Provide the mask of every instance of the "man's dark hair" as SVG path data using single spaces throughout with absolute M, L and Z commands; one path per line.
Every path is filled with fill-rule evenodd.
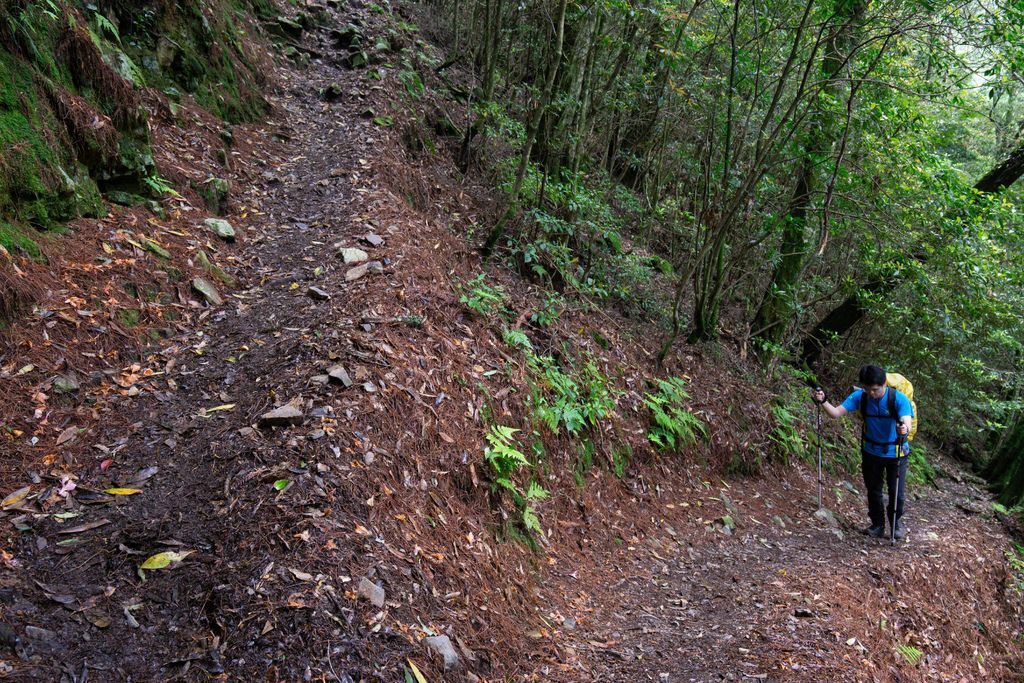
M 867 386 L 882 386 L 886 384 L 886 373 L 884 369 L 875 365 L 863 365 L 859 371 L 859 380 L 862 385 Z

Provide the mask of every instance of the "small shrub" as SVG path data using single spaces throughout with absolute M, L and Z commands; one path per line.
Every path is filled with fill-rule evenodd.
M 507 345 L 514 348 L 518 348 L 527 351 L 533 351 L 533 346 L 529 338 L 526 333 L 519 329 L 506 329 L 503 335 L 503 339 Z
M 685 382 L 682 378 L 674 377 L 667 380 L 657 380 L 658 392 L 647 394 L 643 400 L 644 405 L 651 411 L 652 424 L 647 434 L 648 439 L 661 451 L 680 450 L 695 443 L 699 437 L 707 438 L 707 430 L 705 424 L 684 406 L 691 396 L 685 391 Z
M 797 417 L 788 407 L 785 403 L 780 402 L 773 405 L 771 409 L 774 425 L 768 435 L 773 444 L 773 454 L 781 459 L 784 464 L 789 464 L 791 455 L 795 455 L 800 458 L 805 458 L 809 452 L 797 424 Z
M 625 474 L 629 467 L 633 454 L 632 447 L 627 443 L 613 448 L 611 454 L 611 462 L 614 475 L 621 479 Z
M 551 357 L 528 354 L 528 360 L 534 379 L 531 403 L 535 415 L 552 433 L 557 433 L 561 425 L 570 435 L 576 435 L 589 426 L 594 426 L 614 410 L 616 403 L 615 394 L 608 380 L 592 360 L 588 360 L 580 372 L 564 371 Z
M 480 315 L 488 315 L 495 312 L 504 310 L 506 298 L 504 290 L 499 286 L 490 286 L 484 280 L 484 274 L 480 274 L 475 278 L 467 283 L 459 284 L 458 289 L 463 292 L 459 301 Z
M 486 436 L 489 446 L 485 448 L 484 457 L 495 473 L 495 478 L 492 490 L 502 488 L 509 491 L 520 514 L 523 526 L 529 531 L 543 533 L 536 510 L 531 504 L 535 501 L 541 501 L 549 498 L 549 493 L 535 481 L 531 482 L 523 494 L 512 479 L 520 469 L 531 466 L 530 462 L 518 448 L 514 435 L 521 430 L 501 425 L 492 425 Z
M 911 445 L 908 462 L 907 475 L 910 484 L 936 486 L 936 480 L 937 474 L 935 469 L 927 459 L 927 450 L 924 444 L 915 442 Z

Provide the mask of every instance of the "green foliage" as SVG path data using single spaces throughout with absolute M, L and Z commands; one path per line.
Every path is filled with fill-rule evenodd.
M 633 451 L 631 446 L 627 443 L 612 448 L 611 455 L 612 469 L 616 477 L 623 478 L 628 469 L 633 456 Z
M 494 473 L 494 490 L 500 488 L 508 491 L 511 495 L 523 525 L 527 531 L 539 534 L 543 532 L 537 512 L 533 504 L 548 499 L 550 494 L 536 481 L 531 481 L 523 493 L 515 483 L 514 478 L 522 469 L 531 467 L 529 460 L 518 448 L 514 435 L 521 430 L 505 426 L 492 425 L 486 436 L 489 446 L 485 448 L 484 455 L 485 460 L 491 467 Z
M 488 285 L 485 281 L 485 275 L 481 273 L 474 279 L 465 283 L 461 283 L 456 286 L 457 290 L 463 292 L 459 301 L 478 314 L 485 315 L 504 311 L 506 306 L 506 295 L 502 287 Z
M 511 491 L 518 491 L 513 481 L 514 475 L 523 467 L 530 467 L 530 462 L 518 449 L 513 436 L 521 430 L 505 426 L 492 425 L 487 434 L 486 439 L 490 445 L 484 449 L 484 458 L 495 472 L 495 484 Z
M 147 176 L 142 179 L 144 184 L 150 189 L 153 194 L 157 196 L 166 195 L 177 197 L 181 196 L 170 184 L 167 180 L 158 175 Z
M 698 437 L 707 439 L 707 429 L 704 423 L 685 407 L 690 397 L 685 388 L 685 381 L 677 376 L 664 380 L 657 380 L 657 392 L 646 394 L 642 402 L 651 412 L 652 423 L 647 433 L 647 437 L 660 451 L 679 451 L 696 443 Z
M 503 334 L 503 339 L 505 343 L 511 347 L 530 352 L 533 350 L 533 346 L 528 336 L 520 329 L 516 328 L 514 329 L 506 329 Z
M 408 62 L 403 62 L 403 68 L 398 72 L 397 77 L 407 95 L 414 100 L 420 100 L 425 92 L 425 86 L 421 78 L 412 65 Z
M 541 305 L 533 311 L 529 319 L 532 323 L 541 327 L 547 327 L 556 321 L 565 305 L 564 298 L 556 293 L 549 293 Z
M 927 447 L 917 439 L 912 443 L 908 459 L 908 464 L 907 475 L 909 483 L 916 485 L 926 485 L 937 487 L 936 480 L 937 474 L 933 465 L 928 461 L 927 454 Z
M 791 455 L 803 459 L 807 458 L 813 454 L 807 447 L 798 424 L 798 418 L 785 402 L 779 401 L 772 406 L 771 411 L 773 419 L 773 426 L 768 436 L 773 445 L 773 455 L 778 458 L 785 464 L 789 464 Z
M 923 651 L 913 646 L 902 644 L 896 647 L 896 651 L 912 666 L 916 666 L 924 655 Z
M 1010 586 L 1018 596 L 1024 596 L 1024 546 L 1018 543 L 1014 543 L 1011 548 L 1004 553 L 1007 560 L 1013 580 Z
M 532 377 L 531 406 L 536 417 L 549 431 L 557 434 L 560 428 L 564 428 L 567 433 L 574 436 L 593 426 L 612 413 L 616 404 L 616 393 L 607 377 L 603 375 L 593 359 L 589 358 L 579 367 L 571 366 L 563 368 L 551 356 L 539 356 L 528 352 L 527 357 Z

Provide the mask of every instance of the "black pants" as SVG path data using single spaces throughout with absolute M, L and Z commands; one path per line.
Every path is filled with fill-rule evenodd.
M 862 452 L 862 471 L 867 493 L 870 520 L 873 527 L 886 526 L 886 520 L 892 520 L 894 501 L 897 521 L 903 516 L 905 495 L 907 487 L 907 457 L 893 458 L 883 458 Z M 883 498 L 883 482 L 888 487 L 888 505 L 884 507 Z M 899 492 L 896 496 L 897 478 L 897 470 L 899 474 Z

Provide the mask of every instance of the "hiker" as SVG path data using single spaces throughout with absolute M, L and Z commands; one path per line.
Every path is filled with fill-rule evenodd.
M 902 443 L 904 456 L 909 453 L 909 444 L 905 437 L 910 433 L 914 412 L 911 402 L 905 394 L 887 385 L 885 370 L 875 365 L 864 365 L 859 370 L 860 389 L 856 389 L 838 406 L 831 405 L 822 389 L 816 389 L 812 394 L 814 401 L 820 404 L 828 415 L 835 418 L 854 412 L 862 413 L 863 422 L 861 448 L 863 477 L 867 492 L 870 526 L 862 532 L 873 538 L 884 538 L 886 529 L 886 518 L 890 520 L 892 539 L 903 539 L 906 535 L 906 528 L 902 521 L 906 491 L 907 457 L 896 457 L 898 445 Z M 888 487 L 888 506 L 883 508 L 883 477 Z M 897 496 L 897 474 L 900 482 Z

